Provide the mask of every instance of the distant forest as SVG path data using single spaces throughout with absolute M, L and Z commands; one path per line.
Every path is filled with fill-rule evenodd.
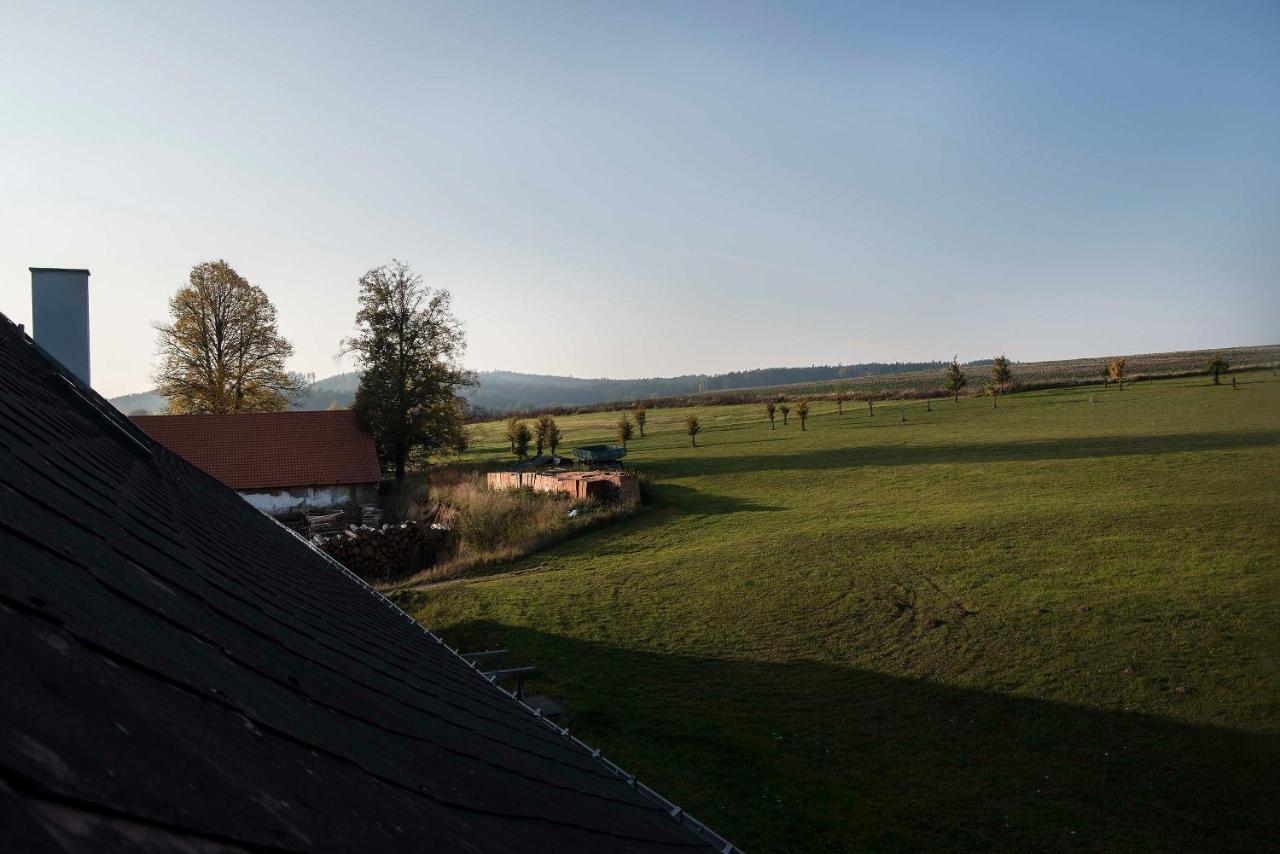
M 626 401 L 710 392 L 842 379 L 927 370 L 941 370 L 945 362 L 867 363 L 852 365 L 766 368 L 710 375 L 706 374 L 623 380 L 528 374 L 504 371 L 479 372 L 479 385 L 468 390 L 465 396 L 477 416 L 504 414 L 510 412 L 531 412 L 544 408 L 582 406 L 613 401 Z M 312 410 L 350 407 L 359 379 L 358 372 L 348 372 L 312 382 L 307 400 L 297 408 Z M 150 391 L 113 398 L 112 403 L 126 415 L 137 412 L 162 413 L 166 411 L 166 401 Z

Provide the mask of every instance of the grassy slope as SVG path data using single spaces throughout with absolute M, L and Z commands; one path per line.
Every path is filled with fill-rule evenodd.
M 750 851 L 928 847 L 1251 848 L 1276 837 L 1280 596 L 1280 382 L 1267 372 L 1243 375 L 1239 392 L 1198 378 L 1136 384 L 1122 392 L 1081 389 L 1028 393 L 1004 399 L 996 412 L 987 401 L 918 403 L 881 405 L 873 419 L 859 406 L 838 415 L 824 402 L 803 434 L 796 421 L 771 433 L 758 406 L 705 408 L 699 449 L 677 430 L 688 410 L 650 410 L 648 439 L 634 441 L 629 461 L 659 481 L 660 507 L 626 523 L 589 534 L 513 566 L 541 570 L 413 594 L 408 603 L 422 621 L 468 649 L 504 645 L 545 673 L 534 687 L 566 703 L 575 732 Z M 607 438 L 614 414 L 559 418 L 569 444 Z M 500 425 L 487 425 L 475 443 L 478 456 L 501 453 Z

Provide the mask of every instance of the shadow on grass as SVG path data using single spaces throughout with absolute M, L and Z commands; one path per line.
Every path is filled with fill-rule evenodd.
M 1001 442 L 979 442 L 955 444 L 886 446 L 882 445 L 827 448 L 802 452 L 646 461 L 643 471 L 654 477 L 777 470 L 793 470 L 995 462 L 1064 460 L 1257 448 L 1280 445 L 1280 431 L 1266 430 L 1143 436 L 1101 436 Z
M 1275 800 L 1280 743 L 1278 738 L 938 684 L 818 663 L 760 663 L 641 652 L 485 621 L 475 621 L 448 628 L 447 641 L 470 648 L 509 648 L 515 663 L 536 663 L 541 675 L 530 686 L 566 704 L 564 723 L 615 760 L 749 851 L 898 850 L 1263 850 L 1280 837 Z

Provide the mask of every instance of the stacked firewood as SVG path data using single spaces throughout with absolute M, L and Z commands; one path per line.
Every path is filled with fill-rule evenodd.
M 432 566 L 452 544 L 451 531 L 441 526 L 409 521 L 394 526 L 384 525 L 377 527 L 351 525 L 346 529 L 333 534 L 313 537 L 322 549 L 365 580 L 382 582 L 405 576 Z
M 383 521 L 383 512 L 377 505 L 362 505 L 360 509 L 361 513 L 361 525 L 369 527 L 378 527 L 382 525 Z
M 312 536 L 332 534 L 343 528 L 345 513 L 342 509 L 334 512 L 319 514 L 306 514 L 307 533 Z

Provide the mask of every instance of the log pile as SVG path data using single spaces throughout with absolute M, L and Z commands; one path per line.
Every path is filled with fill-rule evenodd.
M 336 532 L 344 527 L 344 518 L 345 514 L 342 509 L 334 512 L 319 514 L 307 514 L 305 518 L 307 525 L 307 533 L 313 537 L 317 535 L 328 535 Z
M 422 522 L 408 521 L 395 526 L 385 525 L 377 527 L 351 525 L 344 530 L 329 535 L 321 534 L 312 538 L 327 553 L 367 581 L 383 582 L 415 573 L 435 564 L 453 544 L 452 532 L 446 527 Z

